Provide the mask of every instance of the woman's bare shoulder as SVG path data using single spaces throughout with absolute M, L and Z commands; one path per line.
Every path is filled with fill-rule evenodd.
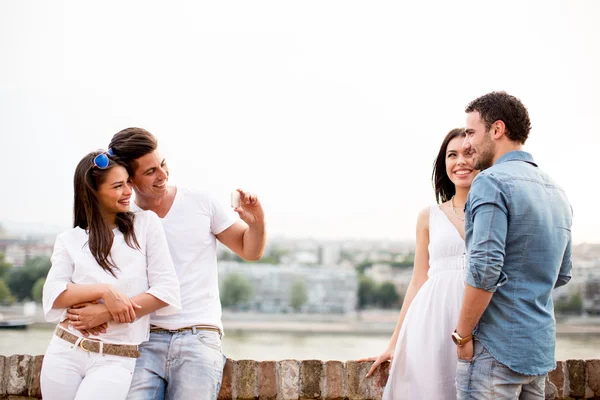
M 430 213 L 432 207 L 431 205 L 424 208 L 419 212 L 417 220 L 417 229 L 428 229 L 429 225 Z

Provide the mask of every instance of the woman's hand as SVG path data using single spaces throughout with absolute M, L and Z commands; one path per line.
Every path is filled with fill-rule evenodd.
M 367 377 L 371 376 L 377 367 L 383 363 L 387 361 L 392 361 L 394 356 L 394 348 L 388 348 L 377 357 L 371 357 L 359 359 L 358 362 L 367 362 L 374 361 L 374 363 L 371 367 L 366 376 Z
M 118 323 L 130 323 L 135 321 L 136 316 L 134 308 L 141 308 L 141 307 L 125 295 L 117 290 L 111 285 L 108 284 L 102 298 L 113 320 Z

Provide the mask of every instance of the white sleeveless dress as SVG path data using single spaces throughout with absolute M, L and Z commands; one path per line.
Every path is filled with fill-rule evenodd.
M 383 394 L 383 400 L 414 399 L 436 400 L 441 399 L 456 399 L 455 381 L 457 360 L 456 347 L 450 338 L 457 324 L 464 291 L 465 242 L 447 216 L 436 204 L 430 208 L 429 227 L 429 265 L 428 278 L 415 297 L 406 314 L 398 339 L 388 381 Z

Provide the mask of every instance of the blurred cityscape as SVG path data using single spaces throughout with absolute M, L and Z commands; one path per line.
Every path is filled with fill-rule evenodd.
M 399 309 L 411 278 L 415 248 L 413 242 L 379 241 L 320 241 L 309 239 L 291 239 L 275 237 L 269 239 L 264 258 L 259 262 L 246 262 L 219 244 L 219 275 L 221 298 L 224 309 L 238 313 L 285 314 L 289 313 L 350 315 L 360 310 L 379 309 Z M 6 304 L 31 300 L 40 301 L 44 278 L 50 265 L 49 261 L 56 233 L 12 233 L 0 225 L 0 303 Z M 570 285 L 554 290 L 555 312 L 573 315 L 600 315 L 600 244 L 578 244 L 573 247 L 573 278 Z

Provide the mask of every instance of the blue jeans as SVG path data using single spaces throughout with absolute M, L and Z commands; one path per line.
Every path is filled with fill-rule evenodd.
M 137 360 L 132 382 L 127 400 L 190 399 L 201 397 L 208 400 L 213 400 L 217 399 L 221 384 L 226 358 L 221 351 L 221 339 L 218 332 L 199 330 L 195 332 L 190 331 L 184 332 L 151 332 L 149 341 L 140 344 L 141 355 Z
M 526 375 L 515 372 L 494 358 L 479 341 L 474 341 L 474 357 L 469 361 L 458 359 L 456 382 L 457 392 L 457 400 L 519 399 L 526 400 L 533 400 L 544 399 L 546 375 Z

